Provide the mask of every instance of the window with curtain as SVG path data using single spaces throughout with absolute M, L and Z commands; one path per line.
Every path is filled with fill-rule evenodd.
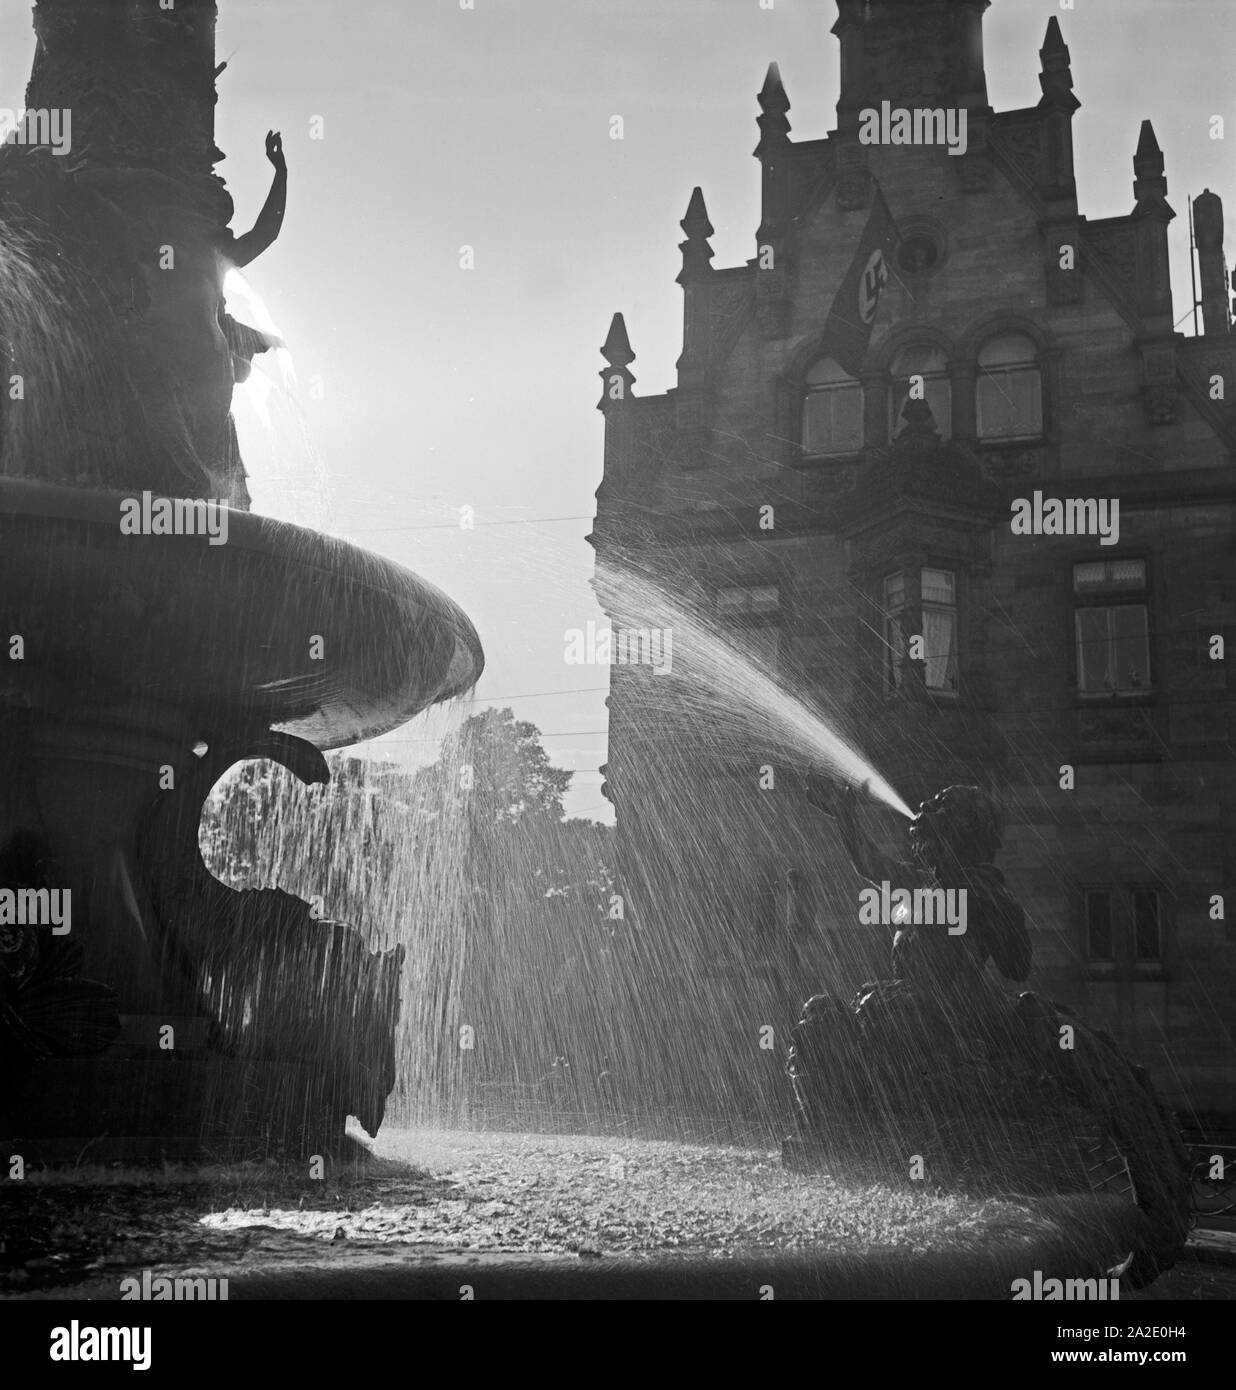
M 802 425 L 803 454 L 810 456 L 832 456 L 852 454 L 863 448 L 863 387 L 831 359 L 822 359 L 811 367 L 806 375 Z
M 905 346 L 894 358 L 891 366 L 892 384 L 889 398 L 890 410 L 889 431 L 892 438 L 903 426 L 902 411 L 910 395 L 911 377 L 922 377 L 922 397 L 929 404 L 937 428 L 942 438 L 951 437 L 951 414 L 952 394 L 946 359 L 940 349 L 930 344 Z
M 925 567 L 916 573 L 897 572 L 886 577 L 883 584 L 885 687 L 890 692 L 900 688 L 905 647 L 902 614 L 916 601 L 921 615 L 924 679 L 927 690 L 954 695 L 958 689 L 957 633 L 958 629 L 955 575 L 950 571 Z
M 1073 566 L 1077 684 L 1079 694 L 1090 696 L 1144 693 L 1151 688 L 1146 566 L 1144 559 L 1081 563 Z
M 976 425 L 979 438 L 987 440 L 1038 438 L 1043 433 L 1041 374 L 1036 346 L 1030 338 L 1019 334 L 1009 334 L 989 339 L 979 351 L 976 387 Z

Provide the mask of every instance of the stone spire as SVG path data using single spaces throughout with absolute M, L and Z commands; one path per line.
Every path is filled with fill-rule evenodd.
M 837 106 L 839 133 L 846 134 L 856 131 L 862 109 L 879 107 L 885 99 L 894 107 L 960 108 L 969 111 L 987 110 L 988 102 L 983 53 L 983 16 L 991 0 L 837 0 L 838 18 L 832 29 L 841 43 L 841 94 Z
M 1048 23 L 1043 46 L 1040 50 L 1041 70 L 1039 80 L 1042 93 L 1038 108 L 1042 115 L 1046 133 L 1045 158 L 1040 179 L 1040 190 L 1044 197 L 1049 221 L 1072 244 L 1076 244 L 1076 227 L 1077 207 L 1072 120 L 1081 103 L 1074 94 L 1069 52 L 1057 19 L 1053 16 Z M 1056 277 L 1056 290 L 1063 293 L 1065 284 Z
M 759 142 L 753 153 L 761 162 L 761 223 L 757 233 L 757 241 L 761 244 L 776 240 L 782 233 L 786 216 L 788 154 L 791 144 L 789 133 L 791 126 L 786 114 L 790 108 L 790 102 L 784 88 L 777 63 L 769 64 L 763 87 L 758 95 L 761 113 L 757 120 L 761 133 Z
M 1151 121 L 1147 119 L 1142 122 L 1137 148 L 1134 157 L 1136 212 L 1141 213 L 1155 212 L 1166 206 L 1167 186 L 1164 157 L 1155 135 Z
M 754 152 L 755 156 L 762 159 L 773 157 L 789 142 L 788 138 L 791 125 L 786 115 L 791 105 L 782 82 L 777 62 L 772 62 L 769 66 L 764 84 L 758 96 L 761 114 L 756 120 L 762 136 Z
M 1070 114 L 1080 108 L 1080 102 L 1073 93 L 1073 83 L 1069 50 L 1064 40 L 1057 17 L 1053 16 L 1048 23 L 1044 44 L 1040 51 L 1041 69 L 1039 83 L 1043 94 L 1039 103 L 1040 108 L 1057 108 Z
M 629 399 L 635 379 L 628 366 L 636 359 L 629 342 L 623 316 L 620 312 L 614 314 L 607 337 L 601 351 L 608 366 L 599 372 L 603 383 L 603 393 L 597 408 L 605 412 Z

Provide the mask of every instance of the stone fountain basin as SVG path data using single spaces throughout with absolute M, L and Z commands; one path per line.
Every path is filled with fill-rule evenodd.
M 479 636 L 461 609 L 436 587 L 385 558 L 298 526 L 250 513 L 227 510 L 227 543 L 211 545 L 207 536 L 124 535 L 120 527 L 123 493 L 0 478 L 0 641 L 6 648 L 0 700 L 45 710 L 71 698 L 75 711 L 146 708 L 156 723 L 158 709 L 199 717 L 203 728 L 258 723 L 294 734 L 326 750 L 360 742 L 397 728 L 429 706 L 470 689 L 484 668 Z M 12 661 L 11 635 L 24 638 L 23 661 Z

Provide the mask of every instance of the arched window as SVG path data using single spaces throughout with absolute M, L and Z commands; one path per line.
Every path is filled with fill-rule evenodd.
M 903 425 L 902 412 L 913 387 L 916 399 L 925 399 L 930 406 L 937 430 L 943 439 L 951 436 L 951 384 L 943 351 L 933 345 L 920 344 L 903 347 L 894 358 L 891 366 L 892 384 L 890 395 L 890 437 L 894 437 Z
M 809 456 L 852 455 L 863 447 L 863 387 L 831 359 L 825 358 L 815 363 L 806 373 L 802 428 L 803 453 Z
M 1020 334 L 1008 334 L 989 339 L 980 350 L 978 357 L 976 424 L 979 438 L 987 440 L 1038 438 L 1043 432 L 1041 375 L 1036 346 L 1030 338 Z

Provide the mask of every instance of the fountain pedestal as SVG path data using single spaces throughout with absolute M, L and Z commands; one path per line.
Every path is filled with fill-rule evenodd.
M 118 526 L 125 495 L 0 478 L 0 618 L 13 658 L 0 667 L 0 864 L 1 888 L 57 891 L 71 912 L 62 936 L 45 923 L 35 934 L 42 948 L 75 956 L 58 990 L 43 988 L 32 1009 L 27 972 L 5 968 L 32 933 L 0 923 L 0 1045 L 10 1066 L 0 1100 L 0 1134 L 27 1156 L 70 1157 L 106 1132 L 112 1151 L 190 1151 L 234 1137 L 315 1133 L 318 1144 L 340 1134 L 348 1112 L 375 1129 L 391 1085 L 399 958 L 373 955 L 348 928 L 311 919 L 308 905 L 286 893 L 234 893 L 208 875 L 196 846 L 201 806 L 218 775 L 245 756 L 276 756 L 308 780 L 322 780 L 320 750 L 372 738 L 474 683 L 483 658 L 467 617 L 439 591 L 392 563 L 287 524 L 232 511 L 225 546 L 199 536 L 127 537 Z M 320 998 L 304 982 L 326 953 L 332 979 Z M 80 1029 L 82 981 L 92 981 L 90 1029 Z M 37 1045 L 22 1037 L 33 1019 Z

